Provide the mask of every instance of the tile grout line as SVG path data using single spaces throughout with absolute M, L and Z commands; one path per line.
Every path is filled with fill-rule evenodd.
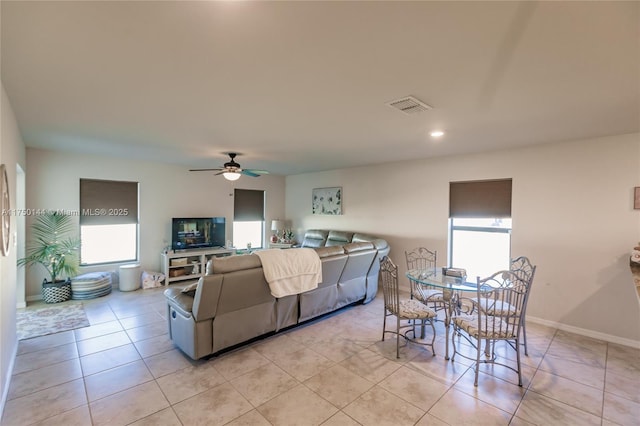
M 601 416 L 601 425 L 603 424 L 605 419 L 604 415 L 605 411 L 604 412 L 605 406 L 606 390 L 607 384 L 606 386 L 607 380 L 608 365 L 609 357 L 609 343 L 607 343 L 607 348 L 605 358 L 605 364 L 604 379 L 602 393 Z
M 522 405 L 526 397 L 529 392 L 537 393 L 530 388 L 536 375 L 543 361 L 545 356 L 546 356 L 551 345 L 556 336 L 557 330 L 555 330 L 550 340 L 548 345 L 545 350 L 540 362 L 537 365 L 529 383 L 526 387 L 525 391 L 520 400 L 510 420 L 509 424 L 511 424 L 517 417 L 518 412 Z
M 518 412 L 522 407 L 526 397 L 530 393 L 537 394 L 555 401 L 562 405 L 575 409 L 581 412 L 593 415 L 592 413 L 550 397 L 539 393 L 532 389 L 532 386 L 536 375 L 542 372 L 563 378 L 568 381 L 593 388 L 594 386 L 575 381 L 574 379 L 557 374 L 551 371 L 543 370 L 543 364 L 546 357 L 554 357 L 549 353 L 554 347 L 555 342 L 560 345 L 569 347 L 576 346 L 571 340 L 562 339 L 562 333 L 559 333 L 559 329 L 554 329 L 550 336 L 546 333 L 543 340 L 548 342 L 540 359 L 536 364 L 535 359 L 537 356 L 534 356 L 534 362 L 525 365 L 533 371 L 530 382 L 525 387 L 525 391 L 519 399 L 514 411 L 509 420 L 510 423 L 514 421 Z M 388 355 L 384 349 L 376 346 L 379 342 L 369 342 L 368 335 L 369 331 L 366 331 L 367 335 L 353 335 L 351 328 L 349 330 L 344 332 L 344 335 L 339 333 L 334 336 L 347 339 L 351 335 L 351 341 L 355 344 L 360 347 L 362 351 L 366 350 L 370 351 L 377 356 L 389 361 L 394 361 L 384 355 Z M 151 379 L 141 384 L 150 383 L 152 380 L 160 390 L 164 398 L 168 402 L 168 407 L 163 408 L 140 419 L 131 420 L 132 423 L 152 416 L 170 407 L 172 415 L 183 425 L 183 420 L 179 418 L 175 409 L 175 405 L 170 402 L 165 392 L 160 385 L 159 380 L 167 375 L 176 373 L 193 367 L 196 368 L 201 364 L 198 365 L 186 366 L 167 374 L 157 377 L 152 372 L 151 374 Z M 421 410 L 426 414 L 433 416 L 430 412 L 437 404 L 441 402 L 445 395 L 455 389 L 456 384 L 461 383 L 461 379 L 466 375 L 473 366 L 457 363 L 455 364 L 465 365 L 464 371 L 447 386 L 446 389 L 427 410 L 416 406 L 401 396 L 393 392 L 388 391 L 403 401 Z M 72 329 L 71 333 L 76 351 L 75 357 L 70 360 L 65 360 L 60 362 L 76 360 L 79 364 L 84 386 L 86 404 L 92 424 L 94 422 L 93 415 L 91 408 L 91 402 L 89 401 L 88 388 L 86 382 L 86 378 L 92 375 L 85 375 L 85 370 L 81 361 L 79 346 L 83 340 L 79 340 L 76 334 Z M 317 346 L 318 340 L 310 337 L 316 335 L 322 340 L 323 333 L 317 333 L 321 329 L 315 330 L 310 328 L 308 332 L 301 335 L 292 337 L 303 349 L 299 350 L 307 349 L 326 358 L 327 357 L 321 354 L 312 348 Z M 317 397 L 325 401 L 338 410 L 323 422 L 327 422 L 338 413 L 341 413 L 357 422 L 357 420 L 348 415 L 343 409 L 338 407 L 325 398 L 319 393 L 310 388 L 305 382 L 310 379 L 317 376 L 323 372 L 318 372 L 302 381 L 283 370 L 287 375 L 295 380 L 296 386 L 302 385 L 313 394 Z M 606 391 L 606 381 L 609 374 L 609 365 L 612 358 L 613 350 L 610 344 L 605 342 L 606 346 L 605 353 L 604 378 L 604 384 L 602 388 L 602 394 L 600 422 L 601 424 L 605 421 L 604 414 Z M 131 344 L 139 359 L 143 361 L 143 365 L 151 372 L 147 360 L 152 357 L 160 355 L 175 349 L 175 345 L 170 349 L 163 350 L 159 353 L 150 355 L 145 359 L 142 355 L 141 351 L 131 339 L 131 338 L 124 328 L 122 323 L 123 319 L 118 318 L 109 304 L 109 309 L 125 332 L 128 342 L 126 345 Z M 399 367 L 395 369 L 384 377 L 376 382 L 372 382 L 372 387 L 368 389 L 370 390 L 376 387 L 376 386 L 381 387 L 381 383 L 394 374 L 404 366 L 413 370 L 410 364 L 421 354 L 416 354 L 411 357 L 407 357 L 401 362 Z M 344 312 L 348 314 L 343 317 L 350 321 L 351 321 L 352 317 L 357 317 L 366 314 L 365 322 L 369 325 L 368 320 L 375 321 L 378 314 L 369 316 L 370 310 L 355 311 L 360 308 L 359 306 Z M 257 407 L 252 403 L 233 385 L 232 380 L 227 379 L 221 375 L 224 381 L 212 388 L 206 389 L 182 401 L 179 401 L 179 403 L 187 400 L 201 394 L 209 391 L 217 386 L 224 384 L 228 384 L 245 398 L 253 408 L 252 409 L 257 411 Z M 271 357 L 263 356 L 260 351 L 251 345 L 245 347 L 247 348 L 251 348 L 268 360 L 270 364 L 272 364 L 281 369 L 274 361 Z M 342 362 L 350 357 L 338 361 L 328 358 L 331 362 L 331 366 L 326 368 L 332 368 L 338 365 Z M 124 366 L 139 361 L 136 360 L 112 367 L 104 371 L 108 371 L 112 369 Z M 325 321 L 318 321 L 308 325 L 311 327 L 325 323 Z M 105 349 L 86 355 L 87 356 L 100 353 L 117 347 Z M 586 351 L 584 355 L 590 359 L 589 347 L 585 346 Z M 55 416 L 72 411 L 79 407 L 74 407 L 60 413 Z M 153 336 L 140 340 L 140 342 L 153 339 L 161 336 Z M 341 321 L 332 321 L 330 325 L 336 326 L 341 324 Z M 350 404 L 358 400 L 362 395 L 369 391 L 365 391 L 353 400 Z M 260 404 L 265 404 L 282 394 L 281 393 Z M 511 383 L 507 380 L 505 380 L 500 377 L 489 374 L 499 380 Z M 218 374 L 221 374 L 218 370 L 219 366 L 214 365 L 213 367 Z M 119 390 L 118 392 L 105 396 L 100 399 L 122 392 L 124 390 Z M 338 315 L 328 319 L 341 319 L 342 317 Z M 377 331 L 378 326 L 367 327 Z M 412 354 L 412 351 L 405 351 L 406 356 Z M 460 391 L 476 399 L 474 396 L 458 389 Z M 424 414 L 416 421 L 418 422 L 426 416 Z M 421 370 L 417 370 L 416 373 L 420 374 L 424 374 Z M 69 343 L 64 343 L 61 345 L 56 345 L 51 347 L 58 347 Z M 489 405 L 498 409 L 499 410 L 506 411 L 490 404 Z M 25 354 L 40 352 L 38 351 L 34 351 L 32 352 L 26 352 Z M 244 373 L 245 374 L 249 374 L 256 369 L 252 369 L 251 371 Z M 158 302 L 150 302 L 149 305 L 154 305 Z M 207 359 L 206 362 L 214 361 L 214 359 Z M 237 419 L 247 413 L 245 413 L 235 418 Z M 354 327 L 353 332 L 358 333 Z M 577 348 L 584 346 L 582 343 Z M 145 313 L 138 315 L 139 316 L 146 315 Z M 42 350 L 46 350 L 50 348 L 39 349 Z M 153 312 L 161 317 L 157 312 Z M 358 343 L 357 343 L 353 340 L 358 340 Z M 106 335 L 113 334 L 114 333 L 109 333 Z M 165 371 L 164 367 L 161 371 Z M 327 371 L 325 368 L 323 371 Z M 429 351 L 425 348 L 427 352 Z M 63 383 L 68 383 L 68 381 Z M 94 324 L 89 325 L 93 326 Z M 350 355 L 354 356 L 355 354 Z M 135 385 L 139 386 L 140 384 Z M 132 387 L 125 389 L 126 390 Z M 126 317 L 130 318 L 134 317 Z M 102 336 L 94 336 L 98 337 Z M 485 374 L 489 373 L 481 373 Z

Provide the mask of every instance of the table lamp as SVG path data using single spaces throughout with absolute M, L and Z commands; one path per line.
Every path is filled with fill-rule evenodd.
M 271 229 L 274 233 L 271 237 L 271 242 L 273 243 L 277 243 L 279 239 L 278 232 L 283 229 L 284 229 L 285 225 L 285 224 L 283 220 L 275 219 L 277 220 L 272 220 Z

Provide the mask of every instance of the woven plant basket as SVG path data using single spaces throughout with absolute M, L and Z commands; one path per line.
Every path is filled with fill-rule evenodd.
M 54 283 L 45 281 L 44 280 L 42 286 L 42 290 L 43 300 L 47 303 L 57 303 L 66 301 L 71 298 L 71 280 L 67 279 L 66 281 L 58 281 Z

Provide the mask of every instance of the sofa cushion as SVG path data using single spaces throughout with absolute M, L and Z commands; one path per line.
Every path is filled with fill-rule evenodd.
M 325 246 L 327 238 L 329 232 L 324 230 L 306 230 L 303 241 L 301 245 L 303 247 L 312 247 L 312 248 Z
M 327 257 L 338 255 L 342 255 L 344 254 L 344 250 L 342 246 L 332 246 L 328 247 L 323 247 L 315 248 L 315 250 L 318 255 L 321 259 Z
M 344 231 L 337 231 L 331 230 L 328 235 L 326 243 L 326 247 L 327 246 L 343 245 L 352 241 L 353 233 Z
M 377 250 L 382 250 L 387 248 L 388 244 L 386 240 L 375 237 L 365 234 L 359 233 L 355 233 L 352 238 L 352 242 L 356 243 L 357 242 L 371 242 Z
M 371 242 L 375 239 L 378 237 L 374 237 L 370 235 L 361 233 L 354 233 L 352 240 L 352 242 Z
M 257 268 L 263 267 L 259 258 L 259 257 L 254 254 L 248 255 L 241 255 L 213 258 L 209 261 L 211 266 L 207 265 L 207 274 L 222 274 L 242 270 Z
M 353 243 L 345 244 L 343 247 L 344 251 L 348 254 L 366 250 L 370 250 L 374 249 L 374 247 L 373 243 L 369 242 L 356 242 L 358 243 Z

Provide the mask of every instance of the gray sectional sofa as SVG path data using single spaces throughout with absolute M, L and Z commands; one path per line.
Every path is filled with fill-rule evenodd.
M 170 337 L 177 346 L 192 359 L 198 359 L 261 336 L 282 330 L 356 302 L 368 303 L 375 297 L 378 287 L 379 259 L 389 253 L 389 247 L 385 240 L 362 234 L 339 231 L 311 230 L 306 232 L 301 246 L 315 248 L 322 265 L 322 281 L 316 289 L 302 293 L 278 298 L 273 297 L 264 276 L 261 261 L 256 254 L 216 258 L 209 262 L 205 276 L 200 279 L 195 290 L 186 293 L 180 288 L 169 288 L 164 292 L 168 305 L 168 322 Z

